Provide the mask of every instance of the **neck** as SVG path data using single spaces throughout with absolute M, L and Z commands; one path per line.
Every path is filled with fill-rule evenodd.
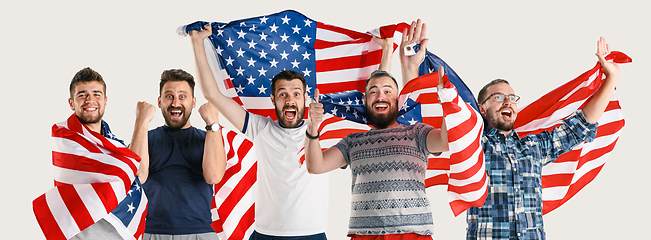
M 395 121 L 391 124 L 390 124 L 384 128 L 380 128 L 376 126 L 372 125 L 371 128 L 371 130 L 378 130 L 391 128 L 396 127 L 400 125 L 397 121 Z
M 94 132 L 102 134 L 101 133 L 101 119 L 100 121 L 96 123 L 84 124 L 89 129 Z
M 189 119 L 188 119 L 187 123 L 183 126 L 178 129 L 186 129 L 192 126 Z M 173 129 L 166 123 L 165 122 L 165 126 L 171 129 Z

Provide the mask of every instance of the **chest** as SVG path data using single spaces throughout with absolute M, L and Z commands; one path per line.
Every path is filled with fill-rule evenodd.
M 504 184 L 514 182 L 519 182 L 523 183 L 528 182 L 540 182 L 542 167 L 542 154 L 536 142 L 513 138 L 504 138 L 500 137 L 491 139 L 483 138 L 483 145 L 485 156 L 485 164 L 491 183 L 496 184 Z
M 150 171 L 155 171 L 170 166 L 184 166 L 192 169 L 201 170 L 204 150 L 205 137 L 192 134 L 167 134 L 163 133 L 149 138 Z

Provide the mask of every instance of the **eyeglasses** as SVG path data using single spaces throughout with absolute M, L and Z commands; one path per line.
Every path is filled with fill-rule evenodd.
M 491 99 L 495 102 L 503 102 L 508 96 L 509 101 L 517 104 L 519 102 L 520 98 L 519 96 L 513 94 L 509 95 L 507 95 L 500 93 L 494 93 L 490 95 L 480 104 L 483 104 L 490 99 Z

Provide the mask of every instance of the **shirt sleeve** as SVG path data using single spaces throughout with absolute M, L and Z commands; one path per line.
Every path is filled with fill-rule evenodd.
M 595 139 L 598 125 L 597 123 L 592 124 L 588 122 L 582 111 L 583 110 L 578 110 L 575 115 L 564 120 L 562 124 L 554 128 L 551 132 L 546 131 L 537 135 L 541 144 L 540 146 L 545 156 L 543 156 L 543 164 L 545 165 L 554 161 L 561 155 L 571 150 L 576 146 L 583 142 L 591 142 Z
M 342 138 L 338 143 L 333 146 L 340 150 L 345 160 L 346 164 L 346 166 L 343 166 L 342 169 L 344 169 L 348 167 L 349 164 L 350 166 L 349 149 L 350 151 L 349 144 L 349 136 L 345 136 L 347 137 Z
M 418 142 L 418 146 L 420 150 L 425 156 L 429 156 L 430 153 L 427 146 L 427 139 L 429 132 L 435 128 L 427 124 L 419 124 L 422 125 L 417 128 L 413 128 L 416 132 L 416 134 L 420 134 L 421 135 L 417 135 Z M 440 153 L 436 154 L 433 155 L 437 156 L 441 154 Z
M 245 124 L 242 131 L 249 139 L 253 140 L 260 130 L 264 129 L 267 126 L 272 122 L 271 118 L 267 117 L 263 117 L 259 115 L 247 112 L 246 116 L 245 117 Z

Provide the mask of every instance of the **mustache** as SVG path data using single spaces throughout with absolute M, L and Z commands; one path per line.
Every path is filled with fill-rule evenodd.
M 390 106 L 391 106 L 391 103 L 390 103 L 386 101 L 376 101 L 372 103 L 371 106 L 372 106 L 379 103 L 384 103 Z
M 182 107 L 173 107 L 171 106 L 167 108 L 167 111 L 170 112 L 173 110 L 181 110 L 183 112 L 186 110 Z
M 510 109 L 513 115 L 514 114 L 517 112 L 511 107 L 509 106 L 505 107 L 503 107 L 497 110 L 497 113 L 502 113 L 500 112 L 504 109 Z
M 288 109 L 293 109 L 297 111 L 298 113 L 298 107 L 293 105 L 291 106 L 284 106 L 282 109 L 282 111 L 284 111 Z

